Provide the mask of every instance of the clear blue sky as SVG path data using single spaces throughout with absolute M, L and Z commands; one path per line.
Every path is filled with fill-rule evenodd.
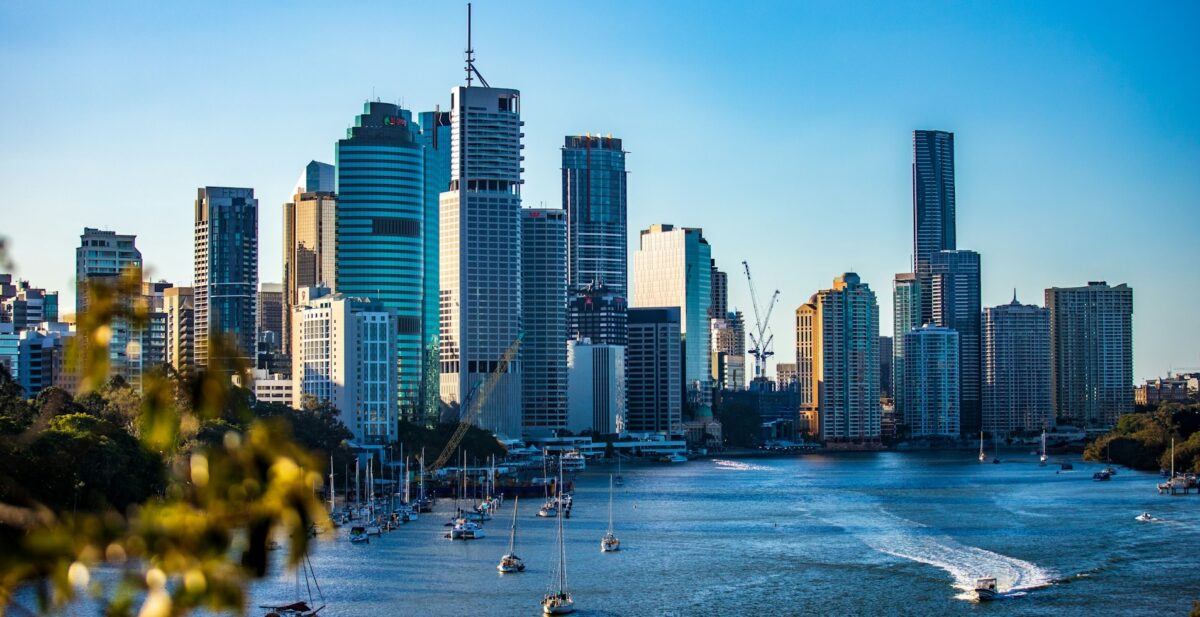
M 933 127 L 956 132 L 959 246 L 982 253 L 985 306 L 1006 302 L 1016 287 L 1021 300 L 1042 303 L 1043 289 L 1101 279 L 1134 287 L 1135 378 L 1200 363 L 1200 3 L 1113 4 L 1092 2 L 818 3 L 631 2 L 537 3 L 485 0 L 475 3 L 477 64 L 492 85 L 522 89 L 526 130 L 526 205 L 560 205 L 559 148 L 565 133 L 613 133 L 628 148 L 631 248 L 639 229 L 658 221 L 704 228 L 719 264 L 731 274 L 731 303 L 751 313 L 740 261 L 750 260 L 761 293 L 783 291 L 773 324 L 780 360 L 793 358 L 792 310 L 840 272 L 855 269 L 879 294 L 883 333 L 891 333 L 891 275 L 906 270 L 911 249 L 910 130 Z M 333 146 L 368 97 L 377 96 L 419 111 L 448 103 L 448 90 L 462 81 L 465 4 L 393 1 L 372 3 L 130 2 L 8 2 L 0 5 L 0 228 L 21 275 L 70 297 L 74 247 L 85 224 L 134 234 L 155 276 L 186 284 L 191 280 L 192 200 L 199 185 L 251 186 L 260 198 L 261 280 L 280 280 L 281 204 L 307 160 L 332 161 Z

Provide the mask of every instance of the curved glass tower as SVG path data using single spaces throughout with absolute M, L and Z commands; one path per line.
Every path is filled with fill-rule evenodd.
M 396 314 L 398 406 L 399 417 L 411 419 L 420 415 L 423 354 L 423 295 L 425 279 L 425 241 L 423 233 L 426 223 L 425 155 L 410 111 L 390 103 L 368 102 L 345 137 L 336 144 L 336 187 L 338 198 L 336 220 L 336 271 L 338 291 L 346 296 L 370 298 Z

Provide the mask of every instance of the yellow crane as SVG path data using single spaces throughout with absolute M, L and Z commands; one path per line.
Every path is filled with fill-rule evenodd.
M 432 473 L 444 466 L 456 449 L 469 428 L 474 424 L 483 404 L 502 376 L 507 370 L 510 363 L 516 356 L 523 338 L 522 332 L 513 343 L 506 349 L 496 367 L 488 376 L 486 380 L 479 384 L 469 392 L 460 406 L 460 411 L 465 405 L 466 413 L 460 413 L 460 422 L 451 436 L 444 449 L 431 466 L 427 469 L 427 473 Z

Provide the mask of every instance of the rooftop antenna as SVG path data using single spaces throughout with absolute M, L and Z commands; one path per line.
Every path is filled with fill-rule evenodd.
M 467 39 L 467 47 L 465 53 L 466 64 L 465 68 L 466 76 L 466 83 L 468 88 L 472 86 L 473 75 L 478 78 L 484 87 L 490 87 L 484 78 L 479 72 L 474 65 L 474 58 L 471 40 L 472 4 L 468 2 Z

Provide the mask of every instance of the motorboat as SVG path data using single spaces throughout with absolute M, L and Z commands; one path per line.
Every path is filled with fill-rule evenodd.
M 998 594 L 997 579 L 993 577 L 985 577 L 977 579 L 974 591 L 978 601 L 990 601 L 995 599 Z
M 365 528 L 361 526 L 356 526 L 351 528 L 349 539 L 351 543 L 369 543 L 370 540 Z
M 483 527 L 477 523 L 461 518 L 456 520 L 449 534 L 450 539 L 455 540 L 463 540 L 480 539 L 484 538 L 486 534 Z
M 1106 471 L 1102 470 L 1094 473 L 1093 476 L 1093 481 L 1107 481 L 1111 480 L 1111 475 Z
M 496 569 L 501 573 L 517 573 L 525 571 L 525 565 L 519 556 L 515 555 L 515 540 L 517 524 L 517 506 L 519 503 L 519 496 L 514 504 L 510 535 L 510 541 L 507 553 L 503 555 Z
M 1107 474 L 1111 476 L 1116 475 L 1117 471 L 1111 466 L 1106 466 L 1102 471 Z
M 669 463 L 684 463 L 688 461 L 687 457 L 682 455 L 678 453 L 675 453 L 668 456 L 665 456 L 660 459 L 662 462 Z
M 1143 513 L 1135 517 L 1135 520 L 1141 522 L 1155 522 L 1159 520 L 1148 512 L 1143 512 Z

